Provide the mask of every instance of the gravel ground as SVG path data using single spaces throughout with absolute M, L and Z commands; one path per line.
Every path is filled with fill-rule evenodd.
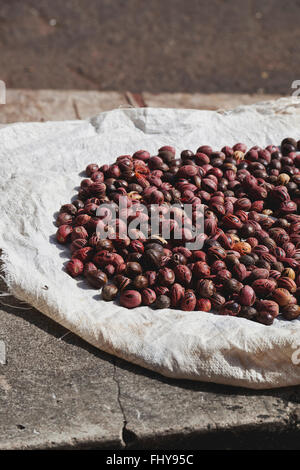
M 253 93 L 258 92 L 291 94 L 291 82 L 300 78 L 300 62 L 296 60 L 300 53 L 300 0 L 267 0 L 263 2 L 256 0 L 67 0 L 2 0 L 0 6 L 0 78 L 6 82 L 7 87 L 39 89 L 43 88 L 147 91 L 154 92 L 216 92 Z

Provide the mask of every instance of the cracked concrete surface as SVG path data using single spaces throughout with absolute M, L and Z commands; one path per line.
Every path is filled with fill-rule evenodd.
M 169 380 L 151 372 L 117 360 L 118 367 L 116 375 L 120 389 L 120 400 L 126 421 L 124 440 L 127 448 L 189 448 L 224 448 L 225 444 L 233 447 L 258 448 L 271 447 L 279 436 L 283 446 L 291 445 L 291 448 L 299 448 L 300 426 L 299 414 L 300 408 L 300 387 L 256 392 L 250 390 L 186 381 Z
M 167 448 L 174 449 L 229 448 L 299 448 L 300 438 L 300 387 L 257 392 L 218 385 L 168 379 L 108 355 L 97 350 L 35 310 L 26 310 L 4 307 L 0 311 L 0 340 L 5 339 L 7 347 L 7 364 L 0 366 L 0 449 L 61 449 L 82 448 L 115 449 Z M 6 304 L 21 307 L 13 298 L 8 298 Z
M 123 448 L 124 447 L 126 447 L 126 442 L 124 434 L 126 433 L 126 429 L 127 421 L 123 405 L 121 399 L 121 392 L 120 385 L 119 381 L 117 377 L 116 363 L 116 359 L 114 359 L 113 364 L 114 369 L 113 372 L 113 379 L 115 382 L 117 386 L 117 401 L 121 412 L 123 417 L 123 421 L 122 426 L 120 430 L 120 436 Z
M 70 449 L 74 448 L 121 449 L 159 448 L 180 449 L 216 449 L 239 448 L 300 449 L 300 387 L 257 392 L 218 385 L 168 379 L 101 352 L 33 309 L 26 310 L 12 298 L 0 298 L 0 304 L 5 303 L 0 310 L 0 340 L 6 343 L 6 364 L 0 364 L 0 449 Z M 55 112 L 60 114 L 61 119 L 83 117 L 95 114 L 108 106 L 116 107 L 127 101 L 122 94 L 103 94 L 95 92 L 25 92 L 16 89 L 11 96 L 15 96 L 15 102 L 2 108 L 4 119 L 21 120 L 56 118 Z M 226 105 L 232 107 L 242 97 L 191 95 L 153 96 L 161 107 L 173 105 L 188 107 L 187 103 L 193 103 L 194 107 Z M 247 95 L 245 99 L 258 100 Z M 77 111 L 73 107 L 76 99 Z
M 34 310 L 23 310 L 6 307 L 0 311 L 0 339 L 4 339 L 7 346 L 7 365 L 0 365 L 0 449 L 77 448 L 89 448 L 97 446 L 104 448 L 121 448 L 123 444 L 122 439 L 123 415 L 118 402 L 118 387 L 113 377 L 114 371 L 113 359 L 85 343 L 71 333 L 66 334 L 66 330 Z M 13 299 L 6 300 L 7 304 L 15 304 Z

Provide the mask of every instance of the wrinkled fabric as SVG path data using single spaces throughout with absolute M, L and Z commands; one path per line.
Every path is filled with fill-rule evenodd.
M 70 251 L 56 242 L 55 216 L 61 205 L 70 202 L 83 176 L 82 171 L 88 164 L 94 162 L 100 164 L 112 162 L 120 155 L 130 154 L 139 149 L 145 149 L 155 154 L 162 145 L 174 145 L 178 153 L 184 149 L 196 150 L 200 145 L 207 144 L 218 150 L 227 145 L 242 141 L 249 146 L 256 145 L 280 144 L 283 137 L 291 136 L 300 139 L 300 101 L 297 97 L 249 106 L 243 106 L 228 112 L 168 109 L 121 109 L 108 112 L 86 121 L 78 121 L 14 124 L 0 130 L 0 186 L 1 190 L 0 245 L 3 251 L 5 278 L 9 291 L 16 297 L 26 302 L 102 350 L 169 377 L 220 383 L 259 389 L 300 384 L 300 319 L 289 322 L 277 318 L 273 326 L 266 326 L 243 319 L 200 312 L 186 312 L 169 309 L 158 311 L 144 306 L 130 311 L 114 303 L 101 301 L 99 292 L 92 289 L 82 280 L 73 280 L 64 270 Z

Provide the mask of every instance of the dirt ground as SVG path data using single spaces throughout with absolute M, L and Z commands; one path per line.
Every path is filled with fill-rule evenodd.
M 146 91 L 155 92 L 232 92 L 236 93 L 255 92 L 291 94 L 291 82 L 300 78 L 300 31 L 300 0 L 294 0 L 63 0 L 0 0 L 0 78 L 6 82 L 7 87 L 38 89 L 42 88 Z

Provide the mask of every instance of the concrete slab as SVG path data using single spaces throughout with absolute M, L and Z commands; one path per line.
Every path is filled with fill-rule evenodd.
M 300 410 L 300 387 L 269 391 L 258 392 L 232 387 L 186 381 L 171 380 L 129 364 L 117 361 L 116 377 L 120 388 L 120 403 L 124 412 L 126 424 L 123 436 L 128 448 L 138 449 L 145 448 L 186 448 L 195 449 L 236 447 L 253 448 L 264 448 L 274 442 L 274 433 L 282 436 L 282 441 L 276 445 L 300 447 L 300 422 L 298 414 Z M 255 439 L 259 434 L 263 434 L 264 438 Z
M 145 92 L 140 94 L 127 93 L 72 90 L 22 90 L 8 89 L 6 95 L 6 104 L 0 105 L 0 123 L 24 122 L 35 121 L 84 119 L 112 109 L 132 106 L 136 107 L 145 106 L 151 107 L 205 109 L 229 109 L 244 104 L 250 104 L 261 101 L 279 98 L 281 95 L 252 94 L 233 94 L 219 93 L 209 94 L 167 93 L 153 94 Z
M 0 312 L 0 339 L 5 342 L 7 350 L 6 365 L 0 365 L 0 449 L 83 448 L 87 447 L 118 448 L 122 446 L 123 415 L 118 402 L 118 386 L 114 377 L 114 364 L 112 358 L 88 345 L 74 335 L 33 309 L 21 310 L 23 305 L 10 298 L 5 303 L 15 305 L 15 308 L 4 307 Z
M 121 106 L 128 106 L 128 102 L 124 94 L 116 92 L 106 92 L 71 90 L 64 91 L 58 90 L 20 90 L 8 89 L 6 95 L 6 105 L 0 105 L 0 123 L 7 123 L 23 121 L 25 122 L 32 121 L 63 120 L 84 119 L 101 112 L 117 108 Z
M 74 94 L 74 105 L 77 110 L 77 115 L 80 119 L 84 119 L 95 115 L 99 113 L 99 112 L 103 112 L 118 108 L 126 107 L 130 106 L 124 93 L 114 92 L 80 91 L 76 91 Z
M 56 449 L 87 448 L 110 449 L 151 449 L 168 448 L 172 449 L 229 448 L 300 448 L 300 387 L 269 391 L 257 392 L 218 385 L 168 379 L 108 355 L 97 350 L 35 310 L 27 307 L 10 297 L 4 302 L 15 307 L 2 306 L 0 313 L 0 340 L 5 342 L 7 349 L 7 365 L 0 365 L 0 449 Z
M 188 93 L 162 93 L 156 94 L 144 92 L 142 95 L 147 106 L 169 108 L 205 109 L 209 110 L 230 109 L 242 105 L 249 105 L 261 101 L 265 101 L 279 98 L 281 95 L 269 94 L 247 94 L 213 93 L 209 94 L 199 93 L 190 94 Z
M 0 366 L 0 449 L 60 449 L 81 448 L 116 449 L 120 448 L 135 449 L 145 448 L 196 449 L 241 448 L 300 449 L 300 387 L 259 392 L 217 385 L 167 379 L 98 351 L 42 314 L 10 297 L 0 297 L 0 342 L 4 343 L 6 359 Z M 15 98 L 9 105 L 0 106 L 0 122 L 45 119 L 74 119 L 95 114 L 100 110 L 121 105 L 129 100 L 124 95 L 93 92 L 25 92 L 20 90 L 8 95 Z M 177 95 L 152 96 L 143 94 L 146 105 L 194 107 L 199 106 L 231 107 L 245 101 L 236 102 L 236 96 L 207 96 Z M 142 101 L 135 96 L 132 104 L 137 105 Z M 0 281 L 0 291 L 6 287 Z M 79 104 L 74 108 L 74 101 Z

